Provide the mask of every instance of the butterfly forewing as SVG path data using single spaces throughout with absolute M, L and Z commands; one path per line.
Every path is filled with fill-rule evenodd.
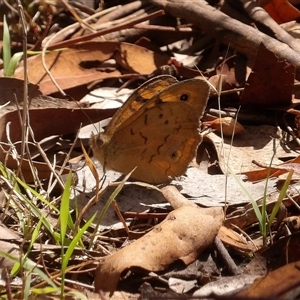
M 105 131 L 106 134 L 112 135 L 123 122 L 129 118 L 145 104 L 161 91 L 166 88 L 176 83 L 178 83 L 177 79 L 169 75 L 162 75 L 153 78 L 149 80 L 143 84 L 132 93 L 120 109 L 115 114 L 107 127 Z

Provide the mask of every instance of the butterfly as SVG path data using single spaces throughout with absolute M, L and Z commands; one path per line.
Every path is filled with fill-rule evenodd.
M 136 168 L 130 177 L 137 180 L 153 184 L 158 184 L 167 182 L 174 178 L 184 174 L 190 162 L 194 157 L 198 146 L 202 140 L 199 129 L 200 121 L 206 106 L 210 89 L 208 83 L 201 79 L 190 79 L 179 82 L 173 77 L 169 75 L 161 75 L 147 81 L 132 93 L 124 104 L 113 117 L 103 133 L 92 135 L 90 143 L 95 157 L 99 160 L 103 167 L 104 172 L 109 169 L 126 174 Z

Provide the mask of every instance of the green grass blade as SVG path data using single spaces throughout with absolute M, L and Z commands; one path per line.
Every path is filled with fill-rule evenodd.
M 32 293 L 36 294 L 37 295 L 43 295 L 53 293 L 57 293 L 57 288 L 50 287 L 46 287 L 44 288 L 33 288 L 31 289 Z
M 13 76 L 17 67 L 18 67 L 19 63 L 21 60 L 23 56 L 23 52 L 17 52 L 19 53 L 15 53 L 10 60 L 6 70 L 6 76 Z
M 3 58 L 4 74 L 5 76 L 9 76 L 7 73 L 8 66 L 11 59 L 11 48 L 10 35 L 8 25 L 6 20 L 6 16 L 4 14 L 3 23 Z
M 25 272 L 26 275 L 24 276 L 25 280 L 24 291 L 23 289 L 24 300 L 29 298 L 30 294 L 30 285 L 32 277 L 32 272 L 30 271 Z
M 96 212 L 86 223 L 79 231 L 73 239 L 68 247 L 68 248 L 63 258 L 61 270 L 63 272 L 65 272 L 69 260 L 76 246 L 80 241 L 80 240 L 86 231 L 92 223 L 96 215 Z
M 70 201 L 71 187 L 72 178 L 72 174 L 70 171 L 69 173 L 61 200 L 60 209 L 60 228 L 61 244 L 62 248 L 65 244 L 65 238 L 68 226 L 68 222 L 70 213 L 69 214 L 70 204 L 69 206 Z
M 41 218 L 38 223 L 35 227 L 32 233 L 29 246 L 28 251 L 30 250 L 37 239 L 40 232 L 40 229 L 42 225 L 43 221 L 43 219 Z
M 228 167 L 230 172 L 235 179 L 238 184 L 247 196 L 249 198 L 249 202 L 250 201 L 254 211 L 257 219 L 258 219 L 259 223 L 261 222 L 262 218 L 261 212 L 257 203 L 253 198 L 251 194 L 249 192 L 244 186 L 241 181 L 232 171 L 228 165 Z
M 291 180 L 294 172 L 293 170 L 290 170 L 282 188 L 281 189 L 280 193 L 276 202 L 272 210 L 271 214 L 269 218 L 269 221 L 270 227 L 273 222 L 278 212 L 280 206 L 285 196 Z
M 25 270 L 30 271 L 34 269 L 34 272 L 42 279 L 53 288 L 57 293 L 59 290 L 59 289 L 55 284 L 43 271 L 36 267 L 36 263 L 31 260 L 27 258 L 23 261 L 23 265 L 22 266 Z M 0 256 L 4 257 L 10 260 L 16 264 L 17 264 L 20 262 L 20 258 L 18 257 L 16 257 L 8 253 L 4 252 L 0 250 Z
M 95 227 L 94 233 L 91 237 L 89 247 L 90 248 L 94 241 L 95 235 L 97 231 L 98 233 L 98 229 L 104 216 L 106 213 L 109 207 L 115 199 L 116 197 L 120 192 L 124 186 L 126 182 L 131 175 L 134 171 L 136 169 L 133 169 L 130 173 L 125 176 L 124 178 L 112 193 L 109 198 L 106 202 L 100 213 L 100 215 L 98 219 L 98 221 Z
M 52 210 L 57 213 L 59 213 L 60 212 L 58 208 L 53 205 L 45 198 L 40 194 L 29 186 L 19 178 L 17 177 L 15 177 L 16 181 L 24 188 L 28 190 L 38 199 L 45 204 Z
M 68 222 L 70 215 L 69 211 L 70 207 L 69 202 L 70 202 L 71 188 L 72 178 L 72 174 L 70 170 L 65 186 L 65 188 L 63 194 L 61 198 L 60 209 L 60 217 L 59 221 L 60 225 L 60 230 L 61 252 L 61 256 L 63 260 L 65 256 L 64 249 L 66 238 L 66 234 L 68 226 Z M 64 273 L 63 268 L 61 268 L 61 288 L 60 293 L 61 291 L 60 298 L 64 299 L 65 276 L 65 271 Z

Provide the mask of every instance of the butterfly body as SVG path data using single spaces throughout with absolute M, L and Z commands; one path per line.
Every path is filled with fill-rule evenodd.
M 156 184 L 166 182 L 175 177 L 183 174 L 192 159 L 201 140 L 199 129 L 199 121 L 203 114 L 208 99 L 209 87 L 203 80 L 195 79 L 179 82 L 173 77 L 166 75 L 161 75 L 147 82 L 135 91 L 116 114 L 104 132 L 92 137 L 91 142 L 94 154 L 103 166 L 105 170 L 110 169 L 124 173 L 128 173 L 137 167 L 131 177 L 141 181 Z M 142 94 L 141 99 L 146 99 L 138 105 L 135 99 Z M 148 89 L 152 91 L 147 93 Z

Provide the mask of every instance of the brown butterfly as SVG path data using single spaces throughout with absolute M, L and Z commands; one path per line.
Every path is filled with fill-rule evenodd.
M 91 136 L 91 145 L 95 156 L 103 166 L 104 170 L 111 169 L 125 174 L 137 167 L 131 177 L 137 180 L 155 184 L 163 183 L 183 174 L 186 170 L 188 165 L 195 155 L 197 147 L 202 140 L 199 131 L 200 119 L 203 115 L 209 95 L 209 85 L 202 79 L 191 79 L 179 82 L 174 77 L 167 75 L 161 75 L 146 82 L 137 89 L 133 93 L 114 116 L 104 132 Z

